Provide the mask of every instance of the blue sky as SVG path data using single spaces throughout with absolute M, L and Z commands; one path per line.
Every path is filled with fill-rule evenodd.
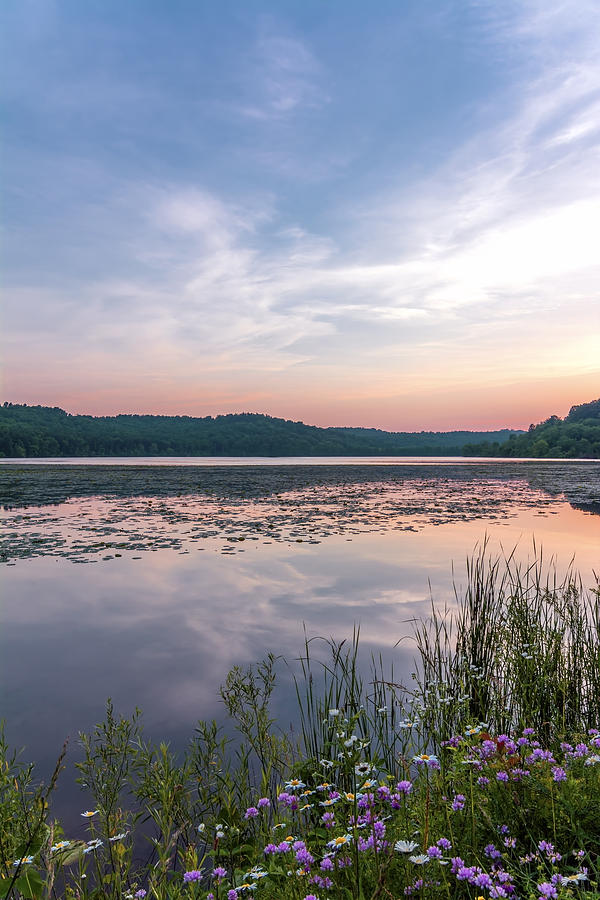
M 394 429 L 523 426 L 600 395 L 600 13 L 596 1 L 415 2 L 207 2 L 139 0 L 4 0 L 0 12 L 3 41 L 3 400 L 64 406 L 68 411 L 213 414 L 249 409 L 318 424 L 368 425 Z

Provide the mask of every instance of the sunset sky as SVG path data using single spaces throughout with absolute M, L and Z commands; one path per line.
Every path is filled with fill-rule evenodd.
M 3 0 L 0 9 L 2 40 L 3 238 L 2 399 L 96 414 L 127 412 L 203 415 L 242 411 L 262 412 L 319 425 L 364 425 L 394 430 L 523 427 L 600 396 L 600 9 L 596 0 L 159 0 Z

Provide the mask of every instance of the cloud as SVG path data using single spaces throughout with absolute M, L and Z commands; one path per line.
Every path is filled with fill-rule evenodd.
M 338 366 L 352 385 L 387 385 L 391 394 L 402 377 L 448 383 L 448 371 L 457 382 L 511 366 L 514 374 L 551 366 L 573 371 L 589 370 L 594 353 L 589 337 L 596 327 L 600 268 L 595 241 L 600 228 L 600 32 L 570 14 L 587 4 L 508 4 L 496 15 L 497 4 L 481 4 L 486 46 L 517 47 L 530 67 L 473 112 L 468 136 L 456 135 L 453 153 L 410 185 L 403 172 L 350 172 L 338 187 L 332 178 L 326 194 L 288 197 L 268 179 L 243 188 L 213 183 L 201 167 L 175 175 L 140 178 L 84 172 L 65 155 L 56 172 L 53 201 L 58 206 L 67 194 L 74 211 L 57 249 L 61 273 L 51 281 L 31 267 L 10 294 L 4 320 L 14 335 L 10 364 L 21 370 L 22 345 L 37 359 L 67 371 L 75 360 L 98 378 L 128 378 L 141 382 L 149 370 L 176 383 L 206 379 L 229 385 L 300 374 L 315 381 Z M 273 125 L 269 135 L 301 113 L 328 103 L 324 68 L 301 40 L 265 26 L 243 66 L 244 95 L 234 114 Z M 309 169 L 315 161 L 297 153 L 293 165 Z M 75 204 L 93 181 L 94 199 Z M 293 157 L 274 145 L 274 158 Z M 86 214 L 78 231 L 77 210 Z
M 271 29 L 264 29 L 259 37 L 247 65 L 245 91 L 247 99 L 235 109 L 243 116 L 260 121 L 284 118 L 302 108 L 318 108 L 328 102 L 329 98 L 323 87 L 323 68 L 304 42 L 296 38 L 277 33 Z

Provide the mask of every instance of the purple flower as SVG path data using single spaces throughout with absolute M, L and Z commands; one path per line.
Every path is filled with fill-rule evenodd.
M 477 784 L 482 787 L 489 785 L 490 781 L 486 776 L 479 776 L 477 780 Z
M 470 882 L 472 878 L 476 875 L 476 867 L 472 866 L 463 866 L 458 867 L 456 872 L 456 876 L 457 880 L 464 880 Z
M 274 843 L 270 843 L 265 846 L 265 847 L 263 852 L 268 855 L 277 853 L 278 851 L 278 847 Z
M 304 867 L 310 867 L 314 862 L 314 858 L 306 848 L 302 846 L 296 853 L 296 859 L 299 864 Z
M 399 793 L 407 795 L 411 793 L 413 787 L 411 782 L 407 780 L 402 780 L 396 784 L 396 789 Z
M 197 882 L 202 879 L 202 871 L 198 870 L 192 870 L 184 873 L 183 878 L 184 883 Z
M 552 769 L 552 774 L 554 782 L 559 782 L 566 781 L 567 775 L 565 769 L 559 766 L 553 766 Z
M 534 734 L 535 733 L 535 729 L 531 728 L 525 728 L 522 733 L 526 736 L 530 736 Z
M 440 859 L 442 856 L 442 851 L 437 845 L 433 845 L 427 848 L 427 855 L 432 859 Z
M 538 890 L 540 893 L 540 898 L 557 898 L 557 890 L 555 885 L 549 882 L 545 882 L 537 885 Z
M 450 841 L 447 838 L 443 837 L 436 842 L 438 847 L 442 849 L 443 850 L 450 850 L 452 846 Z
M 452 802 L 452 810 L 457 811 L 464 809 L 466 800 L 465 796 L 461 794 L 457 794 L 454 798 Z
M 227 900 L 237 900 L 237 891 L 234 889 L 232 889 L 228 891 L 227 896 Z
M 314 894 L 310 894 L 305 896 L 304 900 L 320 900 Z
M 310 879 L 309 883 L 315 884 L 319 887 L 323 888 L 327 890 L 333 886 L 333 882 L 330 878 L 326 876 L 321 876 L 316 874 Z
M 244 817 L 246 820 L 257 817 L 259 815 L 259 811 L 256 807 L 250 806 L 246 811 Z
M 329 871 L 333 870 L 334 866 L 333 862 L 330 857 L 324 857 L 320 864 L 320 869 L 323 871 Z
M 500 771 L 496 773 L 496 778 L 498 782 L 506 783 L 509 781 L 509 777 L 507 772 L 503 771 Z
M 227 871 L 225 868 L 221 867 L 217 867 L 213 870 L 212 875 L 212 877 L 217 878 L 223 878 L 227 876 Z
M 262 808 L 268 807 L 270 806 L 270 802 L 269 798 L 263 797 L 258 800 L 258 804 L 257 804 L 259 809 Z
M 484 852 L 487 857 L 494 860 L 501 858 L 502 854 L 495 846 L 494 844 L 490 843 L 484 848 Z
M 143 898 L 145 898 L 147 893 L 145 889 L 140 889 L 134 894 L 134 898 L 138 898 L 138 900 L 143 900 Z

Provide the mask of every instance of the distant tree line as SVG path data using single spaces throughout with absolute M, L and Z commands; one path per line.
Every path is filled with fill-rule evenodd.
M 493 432 L 452 431 L 448 432 L 395 433 L 365 428 L 321 428 L 260 414 L 246 413 L 197 418 L 186 416 L 124 415 L 105 417 L 70 414 L 59 408 L 5 403 L 0 408 L 0 457 L 181 456 L 460 456 L 466 441 L 476 444 L 485 441 L 501 447 L 515 433 L 507 429 Z
M 573 406 L 566 417 L 562 419 L 554 415 L 538 425 L 531 425 L 526 433 L 512 434 L 506 442 L 487 441 L 483 443 L 471 442 L 464 446 L 464 455 L 499 457 L 568 458 L 600 459 L 600 399 L 587 403 Z

